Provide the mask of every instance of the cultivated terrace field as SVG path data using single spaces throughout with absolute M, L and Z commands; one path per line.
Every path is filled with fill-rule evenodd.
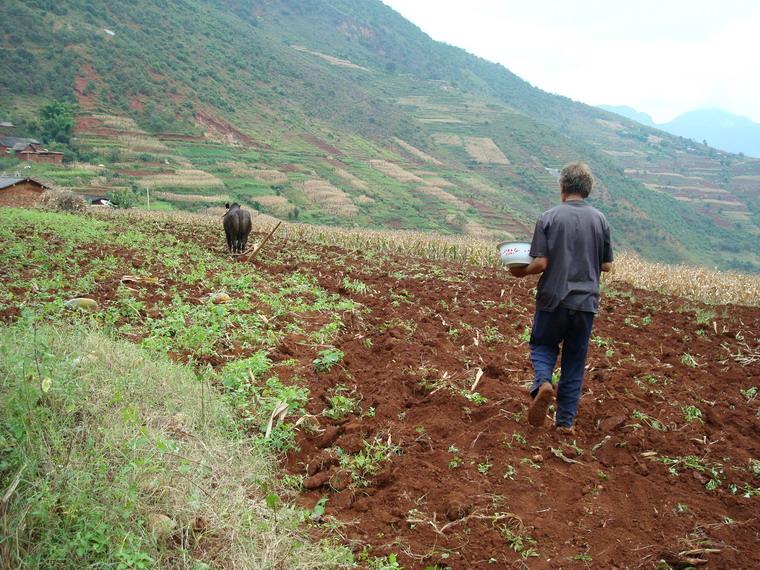
M 576 436 L 566 437 L 527 424 L 528 346 L 535 280 L 516 280 L 497 264 L 492 244 L 411 234 L 340 231 L 286 223 L 254 258 L 233 260 L 227 256 L 219 218 L 122 212 L 76 215 L 0 208 L 0 556 L 12 567 L 227 568 L 374 568 L 760 568 L 760 318 L 758 278 L 653 266 L 623 255 L 616 274 L 605 280 L 601 311 L 594 330 Z M 258 215 L 251 241 L 261 242 L 275 220 Z

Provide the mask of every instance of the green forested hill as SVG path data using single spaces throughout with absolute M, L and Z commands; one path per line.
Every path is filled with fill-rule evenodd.
M 83 192 L 96 193 L 115 188 L 151 189 L 154 207 L 199 210 L 233 199 L 279 216 L 329 224 L 418 229 L 486 236 L 493 239 L 529 236 L 535 215 L 557 200 L 556 169 L 571 160 L 583 159 L 593 166 L 599 182 L 593 202 L 609 216 L 618 245 L 635 249 L 654 259 L 703 263 L 755 271 L 760 268 L 756 244 L 760 230 L 760 161 L 729 154 L 637 124 L 616 115 L 540 91 L 500 66 L 434 41 L 381 2 L 373 0 L 209 0 L 96 2 L 92 1 L 6 0 L 0 7 L 7 31 L 1 41 L 0 121 L 8 117 L 27 131 L 40 107 L 59 99 L 72 103 L 76 121 L 71 147 L 83 164 L 62 171 L 34 165 L 35 173 Z

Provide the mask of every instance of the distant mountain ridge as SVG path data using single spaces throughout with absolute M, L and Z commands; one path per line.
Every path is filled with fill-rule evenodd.
M 742 153 L 748 156 L 760 157 L 760 123 L 756 123 L 746 117 L 734 114 L 719 108 L 707 108 L 688 111 L 665 123 L 655 123 L 650 116 L 629 106 L 599 105 L 602 109 L 616 113 L 647 126 L 654 127 L 675 135 L 691 139 L 700 143 L 706 141 L 709 146 L 737 154 Z

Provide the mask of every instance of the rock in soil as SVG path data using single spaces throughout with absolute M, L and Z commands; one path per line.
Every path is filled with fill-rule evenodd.
M 352 479 L 350 473 L 343 470 L 340 470 L 333 474 L 330 480 L 330 485 L 333 489 L 337 491 L 341 491 L 347 488 L 350 484 Z
M 317 474 L 304 480 L 303 487 L 308 490 L 312 490 L 317 489 L 323 486 L 327 483 L 331 476 L 331 472 L 329 471 L 324 471 Z
M 611 433 L 617 430 L 622 427 L 625 423 L 627 418 L 624 416 L 612 416 L 604 419 L 600 422 L 599 426 L 599 430 L 605 433 Z
M 472 512 L 473 506 L 466 498 L 454 498 L 447 504 L 445 512 L 446 518 L 450 521 L 458 520 L 467 516 Z
M 340 428 L 337 426 L 328 426 L 325 430 L 321 436 L 317 444 L 318 448 L 325 448 L 331 446 L 340 435 Z

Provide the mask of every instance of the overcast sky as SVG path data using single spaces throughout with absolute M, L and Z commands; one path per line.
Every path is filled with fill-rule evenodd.
M 500 63 L 535 86 L 590 104 L 628 105 L 651 115 L 656 122 L 665 122 L 686 111 L 706 107 L 718 107 L 760 121 L 760 0 L 751 0 L 382 0 L 434 38 L 462 48 L 486 59 Z

